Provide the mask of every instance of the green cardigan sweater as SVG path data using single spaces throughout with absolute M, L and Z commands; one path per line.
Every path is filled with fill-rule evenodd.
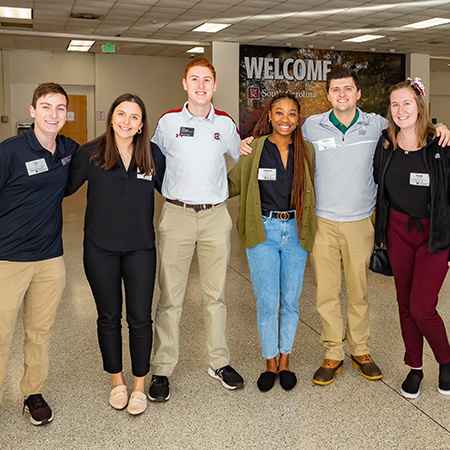
M 230 197 L 241 195 L 239 216 L 237 222 L 237 227 L 243 246 L 247 248 L 253 247 L 265 241 L 266 237 L 262 218 L 261 205 L 258 177 L 258 171 L 260 159 L 265 139 L 269 136 L 263 136 L 254 140 L 251 144 L 253 150 L 251 154 L 240 157 L 238 163 L 232 168 L 228 174 L 228 185 Z M 306 190 L 304 196 L 304 209 L 302 217 L 302 225 L 300 238 L 301 246 L 307 250 L 311 251 L 314 241 L 316 230 L 315 195 L 312 182 L 312 177 L 306 166 Z M 315 154 L 314 147 L 308 142 L 306 144 L 309 152 L 312 169 L 315 165 Z

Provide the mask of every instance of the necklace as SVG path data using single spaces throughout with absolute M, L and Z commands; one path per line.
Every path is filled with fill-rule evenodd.
M 398 143 L 403 151 L 405 155 L 407 155 L 412 151 L 416 151 L 418 150 L 417 146 L 417 142 L 416 140 L 408 145 L 404 145 L 405 143 L 403 137 L 402 140 L 400 134 L 398 137 Z

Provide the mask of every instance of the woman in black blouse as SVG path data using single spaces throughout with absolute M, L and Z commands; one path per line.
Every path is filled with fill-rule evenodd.
M 145 105 L 139 97 L 131 94 L 123 94 L 114 101 L 108 113 L 108 128 L 104 134 L 81 147 L 73 157 L 66 195 L 72 195 L 84 182 L 88 181 L 84 245 L 84 269 L 96 303 L 98 314 L 98 337 L 105 371 L 111 374 L 113 388 L 109 399 L 111 406 L 119 410 L 128 407 L 129 414 L 141 414 L 146 408 L 145 377 L 148 372 L 152 340 L 152 328 L 151 311 L 154 286 L 156 262 L 155 242 L 153 224 L 154 202 L 154 186 L 159 189 L 164 170 L 164 159 L 157 146 L 150 141 Z M 122 279 L 124 285 L 131 358 L 134 381 L 133 391 L 129 399 L 122 370 L 122 339 L 121 335 L 122 297 Z
M 424 89 L 420 79 L 406 81 L 393 86 L 390 93 L 390 108 L 388 112 L 388 128 L 383 133 L 376 150 L 374 162 L 374 175 L 378 188 L 375 234 L 377 244 L 385 243 L 392 266 L 397 294 L 402 334 L 405 345 L 405 362 L 411 369 L 401 387 L 402 394 L 408 398 L 416 398 L 420 392 L 420 384 L 423 377 L 422 362 L 424 337 L 428 342 L 440 367 L 438 389 L 443 395 L 450 395 L 450 346 L 444 324 L 436 309 L 438 295 L 447 273 L 450 243 L 450 151 L 439 146 L 434 127 L 429 120 L 426 106 L 422 98 Z

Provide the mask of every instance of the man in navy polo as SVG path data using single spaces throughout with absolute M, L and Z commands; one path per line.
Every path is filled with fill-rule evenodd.
M 48 372 L 48 352 L 52 326 L 55 320 L 56 312 L 65 284 L 65 273 L 62 244 L 62 203 L 71 157 L 78 145 L 75 141 L 57 134 L 66 122 L 68 98 L 63 88 L 56 83 L 43 83 L 34 90 L 30 113 L 35 123 L 26 133 L 9 138 L 0 144 L 0 380 L 0 403 L 2 396 L 7 360 L 18 312 L 23 302 L 23 319 L 25 331 L 24 352 L 25 372 L 20 384 L 24 398 L 24 409 L 30 413 L 30 422 L 35 425 L 46 424 L 53 419 L 52 411 L 40 393 Z

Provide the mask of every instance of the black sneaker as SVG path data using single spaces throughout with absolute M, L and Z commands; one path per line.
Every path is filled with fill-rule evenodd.
M 53 415 L 52 411 L 46 402 L 43 398 L 41 394 L 33 394 L 24 399 L 24 404 L 23 411 L 30 412 L 30 420 L 33 425 L 43 425 L 48 423 L 53 420 Z
M 404 397 L 413 399 L 418 397 L 420 393 L 420 385 L 423 378 L 423 370 L 418 370 L 412 369 L 409 373 L 404 381 L 401 386 L 401 392 Z
M 164 376 L 152 375 L 151 385 L 149 391 L 148 396 L 151 401 L 162 402 L 167 401 L 170 397 L 168 377 Z
M 234 390 L 243 387 L 244 381 L 242 377 L 229 365 L 228 365 L 221 368 L 214 370 L 211 368 L 208 369 L 208 374 L 213 378 L 221 380 L 223 386 L 227 389 Z
M 444 395 L 450 395 L 450 361 L 449 363 L 442 365 L 440 365 L 439 372 L 439 378 L 438 389 L 439 393 L 443 394 Z

